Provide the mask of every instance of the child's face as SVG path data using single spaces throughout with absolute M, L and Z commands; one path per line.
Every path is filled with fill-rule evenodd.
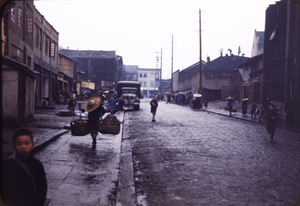
M 34 144 L 31 139 L 30 136 L 26 135 L 24 135 L 17 137 L 16 140 L 14 147 L 16 151 L 19 155 L 25 159 L 27 159 L 32 151 L 34 147 Z

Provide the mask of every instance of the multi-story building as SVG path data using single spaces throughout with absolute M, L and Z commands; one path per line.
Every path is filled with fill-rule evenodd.
M 264 32 L 262 31 L 256 31 L 255 29 L 254 35 L 252 47 L 251 53 L 251 57 L 253 57 L 259 55 L 263 53 L 264 39 Z
M 159 93 L 160 79 L 160 69 L 141 68 L 139 68 L 138 71 L 138 82 L 140 82 L 142 91 L 143 91 L 144 96 L 148 98 L 152 98 L 153 97 Z
M 2 113 L 3 126 L 18 126 L 25 122 L 33 119 L 34 111 L 35 94 L 34 94 L 36 74 L 37 74 L 34 70 L 34 37 L 33 33 L 34 29 L 34 13 L 35 9 L 32 1 L 10 1 L 3 9 L 1 20 L 1 25 L 2 53 L 1 57 L 2 69 Z
M 270 97 L 271 101 L 276 102 L 277 105 L 286 103 L 291 97 L 295 97 L 300 106 L 300 57 L 299 53 L 300 31 L 299 27 L 300 19 L 299 3 L 291 0 L 281 0 L 281 1 L 269 6 L 266 11 L 264 47 L 263 71 L 264 79 L 263 85 L 264 89 L 264 98 Z M 298 126 L 300 126 L 300 116 L 298 113 Z
M 35 9 L 34 25 L 33 29 L 33 36 L 34 62 L 34 69 L 37 73 L 36 84 L 36 104 L 40 105 L 43 99 L 47 99 L 50 105 L 51 104 L 59 101 L 58 84 L 58 40 L 59 34 L 37 9 Z
M 60 103 L 64 103 L 66 99 L 75 94 L 80 94 L 80 88 L 81 88 L 78 81 L 77 80 L 77 69 L 78 61 L 76 61 L 76 60 L 59 53 L 58 64 L 58 68 L 59 72 L 58 77 L 58 87 L 60 99 Z
M 138 69 L 139 69 L 137 65 L 123 65 L 122 75 L 121 80 L 128 81 L 138 81 Z
M 82 79 L 87 82 L 91 82 L 95 83 L 95 90 L 108 89 L 115 89 L 116 84 L 120 79 L 122 73 L 123 61 L 121 56 L 116 55 L 115 51 L 105 51 L 83 50 L 78 50 L 60 49 L 60 53 L 66 56 L 74 59 L 78 61 L 78 71 L 84 72 Z

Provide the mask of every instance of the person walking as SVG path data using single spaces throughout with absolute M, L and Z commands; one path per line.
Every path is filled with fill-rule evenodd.
M 287 102 L 285 106 L 286 120 L 286 129 L 291 129 L 294 125 L 295 114 L 297 111 L 297 104 L 295 100 L 294 101 L 294 97 L 291 97 Z
M 2 190 L 3 199 L 6 204 L 16 206 L 44 206 L 46 201 L 47 189 L 47 181 L 44 167 L 42 163 L 37 159 L 33 155 L 34 144 L 34 140 L 33 135 L 31 131 L 26 129 L 18 129 L 12 137 L 12 141 L 14 152 L 12 155 L 3 161 L 3 174 L 2 181 L 3 185 Z
M 101 103 L 102 99 L 100 95 L 96 96 L 94 96 L 88 99 L 85 104 L 84 107 L 85 111 L 88 112 L 88 120 L 90 131 L 91 137 L 92 135 L 93 145 L 96 145 L 96 139 L 98 135 L 98 126 L 100 117 L 102 117 L 105 113 L 106 112 L 104 108 Z
M 119 99 L 117 98 L 117 94 L 114 94 L 112 98 L 110 99 L 109 104 L 110 112 L 111 114 L 115 114 L 119 109 L 119 105 L 120 105 Z
M 276 105 L 270 103 L 269 106 L 268 111 L 265 115 L 266 120 L 267 122 L 266 127 L 267 131 L 270 135 L 270 142 L 272 142 L 274 141 L 273 138 L 275 134 L 276 126 L 279 119 L 279 115 L 277 109 L 276 110 Z
M 256 102 L 253 102 L 251 108 L 250 112 L 251 116 L 251 119 L 256 119 L 256 113 L 257 107 Z
M 152 122 L 153 122 L 157 121 L 155 119 L 156 112 L 158 105 L 158 101 L 156 100 L 157 98 L 157 96 L 153 96 L 155 97 L 150 101 L 151 108 L 151 112 L 153 116 L 152 117 Z
M 230 96 L 226 98 L 228 100 L 227 105 L 229 111 L 229 115 L 232 116 L 232 111 L 234 102 L 231 96 Z
M 241 103 L 242 109 L 243 118 L 244 117 L 248 116 L 247 115 L 248 102 L 248 98 L 244 98 L 246 99 L 242 99 L 242 105 Z

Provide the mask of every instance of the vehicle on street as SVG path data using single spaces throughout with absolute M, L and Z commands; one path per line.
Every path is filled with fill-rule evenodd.
M 120 101 L 120 108 L 122 109 L 125 107 L 131 107 L 135 110 L 139 110 L 140 106 L 141 88 L 141 86 L 139 82 L 133 81 L 119 81 L 117 84 L 117 91 L 118 97 Z

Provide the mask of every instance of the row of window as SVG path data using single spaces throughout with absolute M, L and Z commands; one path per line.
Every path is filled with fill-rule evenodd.
M 147 78 L 147 73 L 142 74 L 141 72 L 139 75 L 140 78 L 144 78 L 142 77 Z M 154 78 L 156 75 L 156 78 L 158 78 L 158 74 L 151 74 L 151 78 Z
M 147 82 L 140 82 L 141 86 L 143 87 L 147 87 Z M 150 87 L 154 87 L 154 82 L 150 82 Z
M 44 32 L 44 52 L 46 56 L 55 57 L 56 55 L 56 43 L 52 41 L 50 37 L 46 34 Z M 18 10 L 15 8 L 11 8 L 11 22 L 18 25 L 19 28 L 22 29 L 23 15 L 23 10 L 21 6 L 20 7 L 19 5 Z M 43 45 L 43 39 L 42 37 L 43 33 L 42 28 L 41 28 L 36 24 L 35 23 L 34 38 L 34 43 L 35 47 L 41 51 L 42 51 Z M 30 39 L 32 39 L 33 27 L 33 18 L 31 17 L 26 17 L 26 32 Z

